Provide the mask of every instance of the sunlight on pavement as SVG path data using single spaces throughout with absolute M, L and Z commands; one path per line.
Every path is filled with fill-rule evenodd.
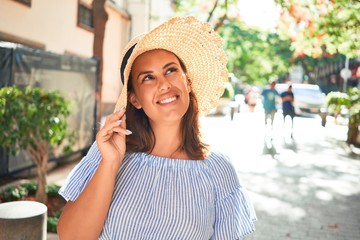
M 298 220 L 306 216 L 306 211 L 303 209 L 299 207 L 293 205 L 287 202 L 281 200 L 277 198 L 269 197 L 254 193 L 251 193 L 250 196 L 253 202 L 257 207 L 257 211 L 263 211 L 272 216 L 281 216 L 286 217 L 287 220 L 292 221 Z

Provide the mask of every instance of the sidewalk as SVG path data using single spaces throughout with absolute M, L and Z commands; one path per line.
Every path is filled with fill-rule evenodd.
M 204 126 L 212 129 L 211 142 L 217 141 L 221 149 L 228 152 L 228 156 L 238 156 L 233 158 L 243 184 L 249 189 L 258 217 L 259 221 L 255 223 L 257 230 L 244 239 L 249 240 L 293 239 L 304 240 L 320 239 L 337 240 L 351 240 L 360 239 L 360 189 L 359 185 L 360 161 L 359 149 L 350 149 L 346 150 L 345 145 L 340 144 L 344 141 L 346 126 L 335 125 L 330 121 L 326 128 L 320 128 L 316 122 L 313 129 L 311 119 L 305 119 L 308 124 L 295 129 L 295 136 L 296 144 L 291 147 L 282 143 L 276 146 L 279 153 L 278 158 L 273 159 L 268 155 L 253 153 L 262 148 L 263 143 L 256 137 L 257 123 L 252 121 L 253 114 L 238 116 L 231 122 L 226 118 L 209 118 Z M 63 185 L 67 176 L 80 159 L 60 165 L 47 173 L 48 183 Z M 237 137 L 237 141 L 228 143 L 222 139 L 221 135 L 230 133 Z M 60 240 L 56 234 L 48 233 L 47 240 Z M 253 146 L 241 149 L 237 146 Z M 351 150 L 355 155 L 345 154 Z M 246 119 L 251 125 L 243 123 Z M 224 127 L 218 128 L 213 128 L 214 125 Z M 219 136 L 213 133 L 218 130 Z M 249 139 L 249 135 L 254 137 Z

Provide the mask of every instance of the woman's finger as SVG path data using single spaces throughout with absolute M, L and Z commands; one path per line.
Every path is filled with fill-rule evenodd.
M 108 123 L 113 122 L 120 119 L 124 116 L 125 112 L 125 108 L 122 108 L 120 111 L 116 112 L 115 112 L 111 114 L 106 117 L 105 124 Z
M 114 132 L 119 133 L 125 135 L 130 135 L 132 132 L 126 129 L 126 125 L 123 124 L 124 121 L 122 120 L 117 120 L 116 122 L 110 123 L 105 125 L 99 132 L 100 136 L 108 138 L 111 137 Z

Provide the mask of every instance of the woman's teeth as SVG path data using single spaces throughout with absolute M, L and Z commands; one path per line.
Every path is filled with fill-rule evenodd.
M 172 102 L 176 100 L 176 97 L 173 97 L 169 98 L 159 101 L 160 104 L 164 104 Z

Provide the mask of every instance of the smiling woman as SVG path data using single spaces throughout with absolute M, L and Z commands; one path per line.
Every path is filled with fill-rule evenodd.
M 208 24 L 199 21 L 193 17 L 171 19 L 148 33 L 132 40 L 124 51 L 121 67 L 121 77 L 124 85 L 113 114 L 108 116 L 102 129 L 97 133 L 96 140 L 87 155 L 71 173 L 66 183 L 60 190 L 60 194 L 68 201 L 59 220 L 58 232 L 61 239 L 196 239 L 238 239 L 254 231 L 255 212 L 244 187 L 241 185 L 235 170 L 227 156 L 212 149 L 202 141 L 199 123 L 199 116 L 210 111 L 217 103 L 224 90 L 224 84 L 227 80 L 226 59 L 221 39 Z

